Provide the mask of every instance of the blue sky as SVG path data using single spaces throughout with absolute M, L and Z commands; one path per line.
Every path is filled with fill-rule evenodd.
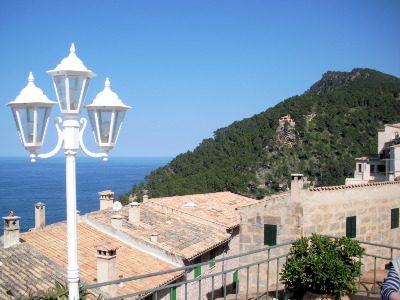
M 51 78 L 45 71 L 53 69 L 68 55 L 71 43 L 75 42 L 76 54 L 88 68 L 97 74 L 90 86 L 86 101 L 88 105 L 103 88 L 106 76 L 110 78 L 112 90 L 117 93 L 125 104 L 133 107 L 127 114 L 116 148 L 110 152 L 110 156 L 163 156 L 172 157 L 193 149 L 204 139 L 213 136 L 213 131 L 263 111 L 289 97 L 303 93 L 327 71 L 350 71 L 355 67 L 372 68 L 400 78 L 400 1 L 235 1 L 145 1 L 126 0 L 42 1 L 2 1 L 0 13 L 0 100 L 2 104 L 0 111 L 0 156 L 28 156 L 28 152 L 21 145 L 10 109 L 4 105 L 13 100 L 26 85 L 29 72 L 33 72 L 35 83 L 52 100 L 57 101 Z M 50 151 L 56 145 L 56 131 L 53 124 L 54 118 L 60 115 L 58 106 L 54 106 L 42 153 Z M 98 152 L 88 127 L 85 136 L 85 144 L 92 152 Z

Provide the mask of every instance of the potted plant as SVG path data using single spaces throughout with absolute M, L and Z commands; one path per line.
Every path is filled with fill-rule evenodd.
M 358 242 L 345 237 L 339 239 L 335 239 L 315 234 L 310 237 L 303 237 L 295 242 L 290 250 L 290 254 L 281 274 L 281 279 L 289 288 L 293 288 L 296 292 L 300 290 L 317 294 L 324 294 L 339 299 L 346 293 L 354 290 L 356 286 L 355 279 L 360 273 L 360 268 L 362 264 L 359 260 L 366 250 L 360 246 Z

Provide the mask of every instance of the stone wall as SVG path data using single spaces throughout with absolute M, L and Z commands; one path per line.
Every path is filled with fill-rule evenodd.
M 218 276 L 207 278 L 201 280 L 201 299 L 211 299 L 212 288 L 214 287 L 214 298 L 223 295 L 223 284 L 225 280 L 224 276 L 218 275 Z M 239 228 L 237 227 L 233 229 L 232 238 L 228 243 L 215 248 L 216 252 L 216 260 L 239 254 L 239 246 L 240 242 L 239 235 Z M 206 276 L 219 273 L 223 270 L 228 270 L 237 268 L 239 265 L 239 260 L 237 257 L 236 259 L 228 260 L 224 262 L 218 262 L 213 266 L 210 267 L 210 264 L 208 264 L 201 266 L 201 277 L 206 277 Z M 187 290 L 188 294 L 186 299 L 199 299 L 199 281 L 198 281 L 187 284 Z M 227 293 L 231 293 L 232 291 L 233 272 L 229 272 L 226 276 Z M 177 291 L 177 299 L 185 299 L 185 285 L 181 285 Z M 210 251 L 209 251 L 201 255 L 201 262 L 206 262 L 210 261 Z M 188 273 L 188 280 L 194 279 L 194 269 L 191 269 Z M 187 265 L 194 264 L 194 259 L 186 264 Z
M 251 251 L 265 248 L 269 246 L 264 245 L 264 224 L 270 224 L 277 225 L 277 244 L 284 243 L 298 238 L 301 234 L 301 229 L 299 222 L 302 211 L 301 207 L 297 204 L 293 205 L 290 193 L 269 198 L 257 204 L 241 208 L 240 253 L 246 253 Z M 276 263 L 275 261 L 268 264 L 264 263 L 260 265 L 260 270 L 257 264 L 249 268 L 249 280 L 250 290 L 255 291 L 258 282 L 260 290 L 265 290 L 268 282 L 268 286 L 273 289 L 277 281 L 276 272 Z M 286 247 L 273 249 L 269 251 L 264 251 L 254 254 L 240 257 L 240 266 L 256 263 L 265 259 L 275 257 L 287 253 L 290 245 Z M 239 291 L 244 291 L 247 287 L 247 268 L 239 270 Z M 281 266 L 285 260 L 280 260 Z
M 290 194 L 276 196 L 265 199 L 259 203 L 246 207 L 240 208 L 241 216 L 240 247 L 241 253 L 265 248 L 264 241 L 264 224 L 270 224 L 277 225 L 277 244 L 282 243 L 315 233 L 340 237 L 346 235 L 346 217 L 356 216 L 356 239 L 361 241 L 396 246 L 400 245 L 400 228 L 391 229 L 391 209 L 400 207 L 400 182 L 369 183 L 356 186 L 344 186 L 313 188 L 306 190 L 301 189 L 303 184 L 292 181 L 292 190 Z M 259 271 L 257 265 L 249 269 L 249 278 L 250 290 L 256 289 L 257 283 L 265 288 L 267 284 L 267 276 L 269 288 L 274 290 L 277 277 L 277 267 L 275 262 L 268 265 L 262 264 Z M 240 265 L 242 266 L 268 258 L 268 250 L 240 258 Z M 390 251 L 370 245 L 364 245 L 368 253 L 386 257 L 390 257 Z M 247 268 L 239 271 L 240 290 L 245 289 L 247 280 Z M 282 248 L 270 250 L 269 257 L 275 257 L 288 252 L 290 245 Z M 363 258 L 364 269 L 368 270 L 374 268 L 374 261 L 370 258 Z M 378 268 L 382 268 L 387 261 L 377 260 Z M 400 251 L 394 253 L 394 257 L 400 255 Z M 280 259 L 280 265 L 284 264 L 284 259 Z
M 356 216 L 356 235 L 355 239 L 366 242 L 380 244 L 396 246 L 400 245 L 400 228 L 391 229 L 391 209 L 400 207 L 400 181 L 393 182 L 373 183 L 356 186 L 316 188 L 302 191 L 302 204 L 304 213 L 303 220 L 304 235 L 308 236 L 313 232 L 340 237 L 346 235 L 346 218 Z M 390 251 L 370 245 L 363 245 L 369 254 L 390 257 Z M 366 258 L 364 261 L 366 271 L 374 267 L 372 259 Z M 388 262 L 382 261 L 377 261 L 378 266 Z

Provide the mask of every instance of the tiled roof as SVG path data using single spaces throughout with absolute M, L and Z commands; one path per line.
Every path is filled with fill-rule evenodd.
M 260 202 L 259 201 L 246 197 L 229 192 L 218 192 L 220 193 L 199 194 L 195 195 L 177 196 L 161 198 L 155 198 L 148 200 L 152 203 L 160 204 L 176 211 L 202 219 L 225 227 L 226 228 L 232 228 L 238 226 L 240 223 L 240 213 L 236 209 L 236 208 L 256 203 Z M 191 202 L 198 205 L 195 207 L 185 207 L 184 205 Z
M 355 158 L 355 160 L 369 160 L 367 159 L 372 160 L 380 160 L 380 158 L 378 156 L 374 155 L 367 155 L 369 156 L 358 157 L 360 158 Z
M 194 257 L 227 241 L 231 238 L 230 234 L 210 226 L 202 224 L 181 215 L 177 215 L 167 211 L 157 209 L 149 203 L 141 203 L 140 208 L 140 222 L 136 223 L 129 222 L 129 205 L 125 206 L 118 212 L 111 209 L 107 209 L 94 212 L 88 214 L 88 218 L 111 227 L 111 216 L 118 214 L 122 216 L 122 227 L 120 230 L 135 239 L 143 242 L 147 244 L 157 246 L 165 251 L 189 260 Z M 149 237 L 154 233 L 158 234 L 158 242 L 152 242 Z
M 62 283 L 66 282 L 66 270 L 62 268 L 37 251 L 27 244 L 20 244 L 4 249 L 1 244 L 0 255 L 0 299 L 13 299 L 17 297 L 28 297 L 38 292 L 44 292 L 50 288 L 54 287 L 55 281 Z
M 262 200 L 262 202 L 267 201 L 278 198 L 285 197 L 291 194 L 289 193 L 278 193 L 280 194 L 276 194 L 266 197 L 256 203 L 260 203 Z M 253 204 L 246 204 L 248 205 L 244 205 L 237 207 L 237 210 L 243 207 L 244 207 L 252 205 Z
M 156 272 L 175 268 L 176 267 L 143 252 L 133 248 L 93 228 L 89 225 L 84 223 L 79 223 L 77 227 L 78 241 L 78 257 L 80 269 L 80 276 L 86 283 L 91 284 L 97 283 L 97 267 L 96 246 L 105 241 L 120 246 L 117 251 L 117 276 L 122 275 L 124 278 Z M 42 229 L 20 234 L 21 239 L 36 249 L 61 266 L 67 268 L 68 261 L 67 256 L 67 235 L 66 226 Z M 159 286 L 174 279 L 181 274 L 173 273 L 130 282 L 125 282 L 123 288 L 118 288 L 119 296 L 137 291 Z
M 396 184 L 400 184 L 400 181 L 386 181 L 382 182 L 375 182 L 363 183 L 346 185 L 334 186 L 317 187 L 313 187 L 309 188 L 309 191 L 317 191 L 330 190 L 345 189 L 361 187 L 373 186 L 386 185 Z
M 388 124 L 384 126 L 389 126 L 397 128 L 400 128 L 400 123 L 397 123 L 393 124 Z

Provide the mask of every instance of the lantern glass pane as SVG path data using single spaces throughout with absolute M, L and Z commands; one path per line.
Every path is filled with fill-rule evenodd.
M 65 75 L 56 75 L 52 78 L 54 78 L 54 82 L 56 86 L 56 91 L 61 109 L 61 110 L 65 110 L 67 109 L 66 100 L 66 96 L 65 79 Z
M 14 118 L 19 134 L 21 135 L 21 131 L 19 127 L 18 119 L 16 111 L 18 110 L 17 108 L 13 107 L 12 106 L 12 111 Z
M 110 133 L 112 110 L 107 110 L 107 111 L 103 111 L 99 112 L 99 117 L 100 135 L 101 143 L 109 143 Z
M 113 129 L 112 139 L 112 143 L 116 143 L 118 136 L 120 128 L 122 124 L 122 121 L 124 117 L 126 111 L 120 111 L 116 112 L 116 120 L 115 125 Z
M 90 77 L 86 77 L 86 80 L 84 89 L 82 97 L 82 104 L 80 105 L 83 105 L 84 100 L 85 102 L 86 95 L 89 87 L 90 81 L 91 83 L 91 79 Z
M 37 131 L 37 141 L 39 142 L 43 142 L 47 121 L 49 117 L 49 113 L 50 109 L 48 108 L 39 108 L 37 114 L 37 122 L 38 126 Z
M 92 129 L 96 145 L 98 143 L 97 134 L 97 129 L 95 117 L 95 114 L 93 110 L 88 110 L 89 119 L 91 124 Z
M 79 75 L 70 75 L 68 76 L 69 80 L 69 93 L 70 105 L 69 110 L 80 110 L 79 102 L 81 98 L 82 89 L 84 81 L 86 77 L 87 76 Z M 83 105 L 83 101 L 82 100 L 81 106 Z
M 20 121 L 21 121 L 22 131 L 24 137 L 25 143 L 33 143 L 34 141 L 34 107 L 25 107 L 27 108 L 23 108 L 19 109 Z

